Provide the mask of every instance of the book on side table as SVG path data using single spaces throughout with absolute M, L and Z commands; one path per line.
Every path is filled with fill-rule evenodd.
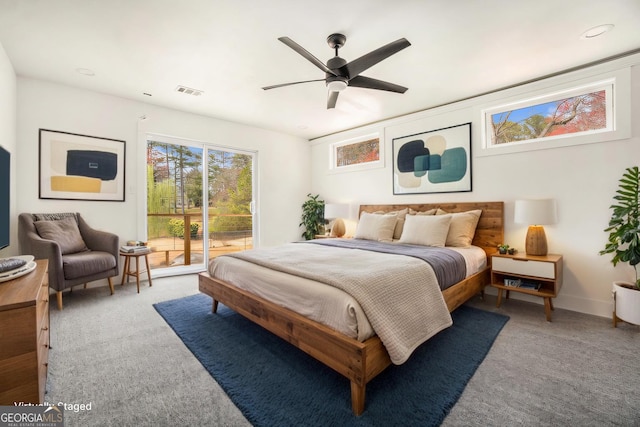
M 145 246 L 138 246 L 124 245 L 120 247 L 120 252 L 125 253 L 149 253 L 150 251 L 149 247 Z

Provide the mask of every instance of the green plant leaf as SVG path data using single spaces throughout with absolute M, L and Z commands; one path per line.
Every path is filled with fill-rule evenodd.
M 610 206 L 612 213 L 608 226 L 604 231 L 609 234 L 605 248 L 598 253 L 601 255 L 612 254 L 611 262 L 615 267 L 619 261 L 628 263 L 632 266 L 640 265 L 640 169 L 637 165 L 626 169 L 619 181 L 619 185 L 612 199 L 618 202 Z M 636 284 L 640 290 L 640 280 L 637 268 L 634 268 L 636 275 Z

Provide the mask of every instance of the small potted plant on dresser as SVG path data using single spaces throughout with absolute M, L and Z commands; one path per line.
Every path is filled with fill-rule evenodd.
M 613 321 L 614 328 L 617 324 L 618 319 L 640 326 L 640 280 L 639 276 L 640 260 L 640 169 L 636 166 L 627 168 L 619 182 L 619 186 L 614 197 L 615 203 L 610 207 L 613 211 L 608 227 L 604 230 L 610 234 L 604 250 L 600 251 L 600 255 L 613 254 L 611 262 L 615 267 L 620 262 L 625 262 L 635 269 L 635 282 L 613 281 L 614 304 Z

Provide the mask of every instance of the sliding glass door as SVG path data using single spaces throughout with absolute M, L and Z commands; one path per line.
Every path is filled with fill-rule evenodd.
M 253 184 L 254 154 L 189 142 L 153 138 L 147 141 L 147 241 L 152 251 L 150 258 L 151 269 L 175 269 L 176 274 L 182 272 L 189 266 L 204 267 L 210 258 L 226 253 L 250 249 L 253 245 Z

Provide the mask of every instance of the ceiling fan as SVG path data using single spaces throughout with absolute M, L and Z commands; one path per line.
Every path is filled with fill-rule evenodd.
M 327 109 L 335 108 L 339 93 L 348 86 L 402 93 L 406 91 L 406 87 L 384 81 L 363 76 L 359 74 L 410 45 L 406 39 L 402 38 L 383 46 L 349 62 L 338 56 L 338 50 L 346 43 L 346 37 L 342 34 L 331 34 L 327 39 L 328 46 L 335 50 L 335 56 L 327 61 L 326 65 L 298 44 L 288 37 L 280 37 L 279 40 L 294 50 L 326 73 L 326 77 L 322 79 L 309 80 L 280 84 L 261 88 L 267 90 L 297 84 L 320 81 L 325 81 L 329 91 L 327 103 Z

